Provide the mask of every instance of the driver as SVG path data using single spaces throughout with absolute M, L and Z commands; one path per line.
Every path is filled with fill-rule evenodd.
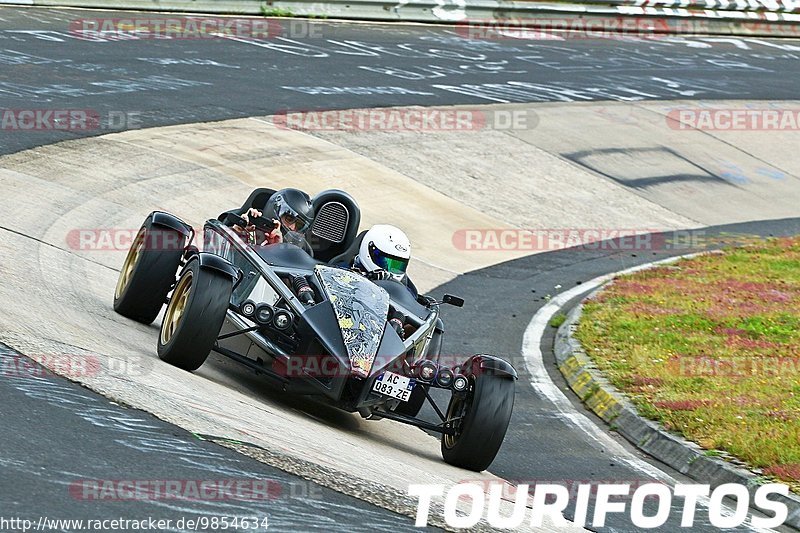
M 302 241 L 304 249 L 310 250 L 303 236 L 313 221 L 314 212 L 310 197 L 305 192 L 292 188 L 284 188 L 271 195 L 262 209 L 252 207 L 243 213 L 236 211 L 228 211 L 222 219 L 223 223 L 230 226 L 247 242 L 264 245 L 288 242 L 300 245 L 297 241 Z M 269 231 L 259 228 L 254 224 L 250 224 L 251 218 L 262 217 L 272 220 L 274 227 Z M 243 227 L 239 223 L 241 217 L 247 225 Z
M 350 266 L 372 280 L 381 280 L 392 279 L 405 285 L 416 300 L 418 292 L 406 273 L 411 256 L 411 248 L 410 241 L 405 233 L 396 226 L 382 224 L 372 226 L 365 234 L 360 244 L 359 251 Z
M 418 299 L 418 291 L 406 273 L 407 267 L 411 257 L 411 248 L 410 241 L 405 233 L 400 229 L 391 225 L 374 225 L 364 235 L 359 248 L 359 252 L 353 260 L 352 265 L 346 265 L 371 280 L 394 280 L 404 284 L 414 298 Z M 401 338 L 405 338 L 405 316 L 390 305 L 388 319 Z

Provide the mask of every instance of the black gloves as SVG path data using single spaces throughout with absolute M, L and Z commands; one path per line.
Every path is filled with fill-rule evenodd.
M 391 274 L 387 271 L 378 269 L 380 270 L 376 270 L 366 273 L 366 277 L 371 280 L 387 280 L 391 278 Z

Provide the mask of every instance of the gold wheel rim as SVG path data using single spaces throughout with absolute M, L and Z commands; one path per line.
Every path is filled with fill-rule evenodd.
M 164 345 L 168 344 L 178 327 L 186 309 L 191 289 L 193 278 L 193 274 L 191 270 L 187 270 L 178 282 L 168 306 L 162 323 L 160 336 L 161 344 Z
M 115 291 L 115 299 L 119 299 L 129 284 L 138 261 L 144 248 L 145 238 L 145 229 L 141 228 L 137 234 L 125 260 L 119 276 Z
M 446 419 L 449 420 L 453 417 L 458 416 L 466 416 L 466 412 L 461 413 L 462 409 L 462 405 L 466 403 L 466 397 L 454 397 L 453 401 L 450 404 L 446 414 Z M 449 449 L 452 449 L 455 445 L 458 439 L 458 435 L 444 434 L 443 437 L 445 446 Z M 459 423 L 459 427 L 463 422 L 463 418 Z M 469 391 L 470 387 L 466 390 Z

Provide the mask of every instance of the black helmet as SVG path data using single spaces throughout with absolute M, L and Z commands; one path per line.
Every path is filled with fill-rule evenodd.
M 265 206 L 263 212 L 263 216 L 267 218 L 272 218 L 281 222 L 281 227 L 284 234 L 287 230 L 303 233 L 311 224 L 314 217 L 313 207 L 309 196 L 302 191 L 292 188 L 286 188 L 276 192 L 270 197 Z

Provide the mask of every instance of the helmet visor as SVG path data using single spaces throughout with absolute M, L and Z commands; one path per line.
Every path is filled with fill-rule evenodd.
M 291 231 L 302 232 L 306 230 L 309 225 L 309 221 L 304 217 L 298 213 L 288 205 L 285 203 L 279 207 L 278 212 L 279 219 L 282 226 Z
M 409 259 L 393 256 L 383 252 L 372 243 L 369 246 L 370 257 L 375 264 L 381 269 L 398 276 L 404 275 L 409 262 Z

